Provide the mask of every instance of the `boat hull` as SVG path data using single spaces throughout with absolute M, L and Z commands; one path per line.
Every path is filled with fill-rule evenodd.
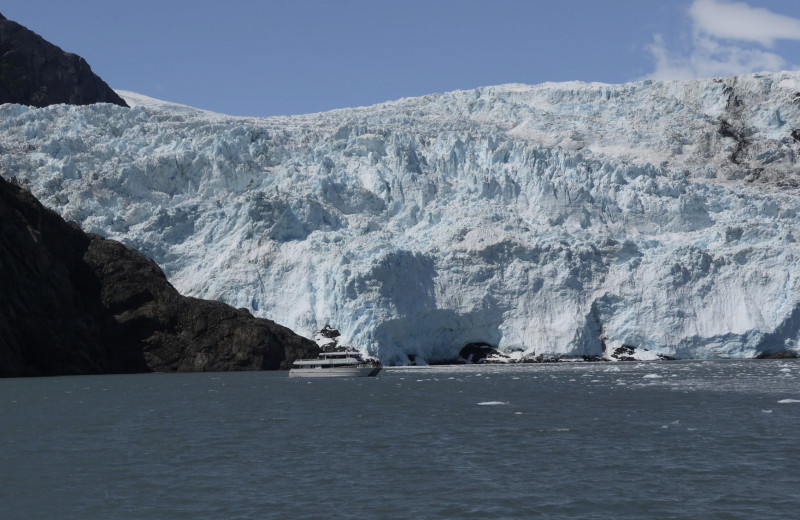
M 343 377 L 368 377 L 377 375 L 380 371 L 382 367 L 360 366 L 354 366 L 352 367 L 313 368 L 291 368 L 289 371 L 289 377 L 296 378 L 320 378 Z

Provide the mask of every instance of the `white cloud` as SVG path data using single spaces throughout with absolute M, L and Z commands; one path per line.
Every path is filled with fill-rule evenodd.
M 688 11 L 692 24 L 692 34 L 689 51 L 683 54 L 671 52 L 660 34 L 656 34 L 652 43 L 646 47 L 655 61 L 655 71 L 646 77 L 654 79 L 685 79 L 736 75 L 762 71 L 776 71 L 786 69 L 788 64 L 782 57 L 768 50 L 777 39 L 800 40 L 800 19 L 777 14 L 762 8 L 754 8 L 742 2 L 733 3 L 716 0 L 695 0 Z
M 696 30 L 707 35 L 718 38 L 756 42 L 766 47 L 772 47 L 776 39 L 800 40 L 800 20 L 790 17 L 773 13 L 765 8 L 754 8 L 742 2 L 730 3 L 713 0 L 696 0 L 689 9 L 689 14 L 693 21 Z

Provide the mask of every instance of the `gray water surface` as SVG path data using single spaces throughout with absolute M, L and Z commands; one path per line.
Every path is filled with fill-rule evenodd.
M 6 519 L 347 518 L 795 518 L 800 507 L 800 362 L 792 361 L 719 361 L 389 368 L 375 378 L 308 381 L 288 378 L 285 372 L 60 377 L 0 380 L 0 517 Z

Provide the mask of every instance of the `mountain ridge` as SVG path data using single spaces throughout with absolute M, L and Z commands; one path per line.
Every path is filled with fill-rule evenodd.
M 9 20 L 0 13 L 0 103 L 16 103 L 40 107 L 61 103 L 83 105 L 103 102 L 126 106 L 125 102 L 100 78 L 92 72 L 91 68 L 83 58 L 75 54 L 66 52 L 20 24 Z

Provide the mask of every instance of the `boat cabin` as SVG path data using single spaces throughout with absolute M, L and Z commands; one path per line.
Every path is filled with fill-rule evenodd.
M 317 368 L 327 368 L 344 367 L 362 364 L 364 361 L 360 352 L 354 351 L 348 351 L 346 352 L 321 352 L 318 359 L 301 359 L 297 360 L 293 363 L 293 367 L 306 369 Z

